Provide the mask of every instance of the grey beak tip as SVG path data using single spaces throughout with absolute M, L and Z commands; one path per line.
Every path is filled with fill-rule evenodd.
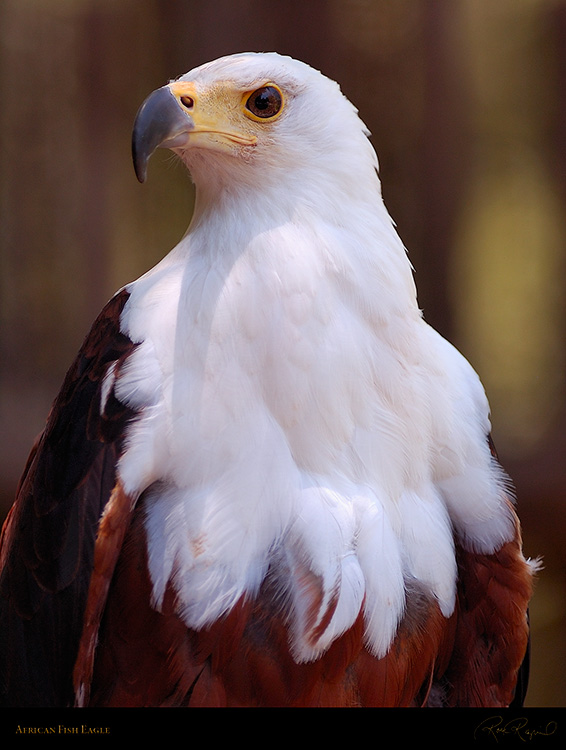
M 147 157 L 140 155 L 138 145 L 136 139 L 135 129 L 132 139 L 132 157 L 135 173 L 137 178 L 140 183 L 145 183 L 147 176 L 147 165 L 149 157 Z
M 170 147 L 176 137 L 189 131 L 192 127 L 192 122 L 186 113 L 182 111 L 169 88 L 165 86 L 155 91 L 149 95 L 138 110 L 133 127 L 132 140 L 132 154 L 134 169 L 138 180 L 141 184 L 146 180 L 148 163 L 151 156 L 159 146 Z

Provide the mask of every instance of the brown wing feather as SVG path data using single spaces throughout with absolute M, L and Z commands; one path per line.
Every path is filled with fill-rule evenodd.
M 522 555 L 518 524 L 516 538 L 491 555 L 475 554 L 457 546 L 459 577 L 456 632 L 453 655 L 445 676 L 447 706 L 496 707 L 521 704 L 526 688 L 525 682 L 528 664 L 529 628 L 527 607 L 532 593 L 532 570 Z M 518 681 L 521 694 L 516 695 Z
M 509 508 L 515 520 L 515 537 L 491 555 L 476 554 L 456 543 L 456 551 L 459 576 L 453 652 L 439 691 L 442 705 L 476 707 L 522 706 L 525 700 L 530 671 L 530 629 L 528 608 L 538 563 L 530 564 L 523 556 L 520 524 L 512 500 L 508 497 Z M 488 444 L 494 461 L 499 463 L 499 457 L 492 436 L 488 435 Z
M 0 556 L 0 706 L 60 706 L 72 703 L 72 671 L 79 639 L 93 558 L 95 537 L 99 519 L 115 484 L 115 469 L 125 426 L 133 414 L 110 395 L 101 415 L 100 402 L 102 380 L 110 364 L 123 362 L 135 345 L 119 331 L 119 318 L 129 294 L 124 291 L 114 297 L 96 320 L 67 376 L 49 415 L 45 429 L 31 452 L 15 501 L 3 527 Z

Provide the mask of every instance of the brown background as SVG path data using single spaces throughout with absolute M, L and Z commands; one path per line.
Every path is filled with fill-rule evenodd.
M 338 81 L 370 127 L 380 159 L 385 199 L 415 266 L 420 303 L 427 319 L 462 350 L 480 373 L 491 400 L 495 440 L 504 464 L 515 480 L 528 555 L 544 557 L 545 565 L 532 606 L 534 638 L 530 706 L 562 706 L 566 703 L 565 652 L 565 390 L 566 344 L 564 269 L 566 258 L 566 1 L 560 0 L 286 0 L 282 2 L 253 0 L 2 0 L 0 7 L 0 273 L 0 500 L 2 517 L 9 506 L 28 451 L 71 360 L 95 315 L 115 290 L 148 269 L 178 241 L 190 219 L 192 191 L 185 172 L 164 153 L 152 159 L 149 182 L 141 188 L 130 165 L 130 130 L 138 105 L 152 89 L 203 62 L 231 52 L 273 50 L 299 57 Z

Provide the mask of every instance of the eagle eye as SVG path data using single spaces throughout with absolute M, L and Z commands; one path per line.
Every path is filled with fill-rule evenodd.
M 283 103 L 283 97 L 281 92 L 275 85 L 268 85 L 260 88 L 251 93 L 247 99 L 245 105 L 246 110 L 253 115 L 254 119 L 259 119 L 264 120 L 275 117 L 281 110 Z

